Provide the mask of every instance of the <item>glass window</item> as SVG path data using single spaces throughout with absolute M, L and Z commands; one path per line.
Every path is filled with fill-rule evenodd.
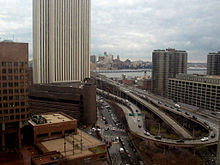
M 24 119 L 25 117 L 25 115 L 22 115 L 21 118 Z
M 24 69 L 20 69 L 20 73 L 24 73 Z
M 3 90 L 3 94 L 7 94 L 7 90 Z
M 10 116 L 10 120 L 14 120 L 14 116 Z
M 14 113 L 14 110 L 12 109 L 10 109 L 10 113 Z
M 14 93 L 19 93 L 19 91 L 20 90 L 16 89 L 15 88 Z
M 20 78 L 20 80 L 24 80 L 24 76 L 21 75 Z
M 15 98 L 15 100 L 19 100 L 19 96 L 16 95 Z
M 13 89 L 9 89 L 9 94 L 13 94 Z
M 25 106 L 25 103 L 23 102 L 21 102 L 21 106 Z
M 6 66 L 6 62 L 2 62 L 2 66 Z
M 25 109 L 23 108 L 22 107 L 21 112 L 25 112 Z
M 19 102 L 15 102 L 15 106 L 19 106 Z
M 10 101 L 13 100 L 13 96 L 9 96 L 9 99 Z
M 24 93 L 24 89 L 20 89 L 20 93 Z
M 21 68 L 24 64 L 23 62 L 20 62 L 20 63 Z
M 2 76 L 2 80 L 7 80 L 7 77 L 6 76 Z
M 8 107 L 8 103 L 4 103 L 3 106 L 4 107 Z
M 22 82 L 20 82 L 20 86 L 23 87 L 24 85 L 24 83 Z
M 18 76 L 14 76 L 14 79 L 17 80 L 18 80 Z
M 4 114 L 8 114 L 8 110 L 4 110 Z
M 14 62 L 14 66 L 17 67 L 18 66 L 18 62 Z
M 8 100 L 7 96 L 4 96 L 3 99 L 3 101 L 7 101 Z
M 8 76 L 8 80 L 12 80 L 14 78 L 12 76 Z
M 18 73 L 18 69 L 14 69 L 14 73 Z
M 19 113 L 20 112 L 19 109 L 16 109 L 16 113 Z
M 8 62 L 8 66 L 11 67 L 12 66 L 12 62 Z
M 20 115 L 16 115 L 16 119 L 20 119 Z
M 25 98 L 23 94 L 21 97 L 21 100 L 25 100 L 23 99 Z
M 2 73 L 6 73 L 6 69 L 2 69 Z
M 8 73 L 12 73 L 12 69 L 8 69 Z
M 13 83 L 8 83 L 9 87 L 13 87 Z
M 14 107 L 14 104 L 13 103 L 9 103 L 9 107 Z
M 8 121 L 8 116 L 5 116 L 4 119 L 6 121 Z
M 14 85 L 16 87 L 18 87 L 18 82 L 15 82 Z
M 3 83 L 2 85 L 3 87 L 7 87 L 7 83 Z

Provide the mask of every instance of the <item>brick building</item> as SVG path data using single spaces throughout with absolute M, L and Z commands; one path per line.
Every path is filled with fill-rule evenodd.
M 0 136 L 0 150 L 7 148 L 21 147 L 21 129 L 29 117 L 28 107 L 27 103 L 28 99 L 27 95 L 28 95 L 27 89 L 28 89 L 27 77 L 28 59 L 28 43 L 18 43 L 12 42 L 6 41 L 8 42 L 1 42 L 0 45 Z
M 42 84 L 35 84 L 30 88 L 30 92 L 29 96 L 30 100 L 30 104 L 31 114 L 39 114 L 47 112 L 63 112 L 67 114 L 81 122 L 85 124 L 95 124 L 96 122 L 97 117 L 96 104 L 96 88 L 93 84 L 88 82 L 84 83 L 80 83 L 76 82 L 74 83 L 64 83 Z

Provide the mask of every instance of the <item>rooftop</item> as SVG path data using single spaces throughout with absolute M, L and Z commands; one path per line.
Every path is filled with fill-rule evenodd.
M 106 149 L 102 147 L 100 147 L 104 145 L 104 143 L 82 131 L 78 129 L 78 131 L 77 135 L 70 135 L 65 137 L 65 138 L 66 139 L 62 138 L 41 142 L 42 146 L 46 148 L 49 151 L 47 152 L 55 151 L 60 152 L 62 156 L 63 156 L 69 159 L 73 159 L 81 157 L 88 156 L 101 153 L 105 153 L 106 151 Z M 64 143 L 66 143 L 66 152 L 64 152 Z M 73 140 L 74 142 L 74 153 L 73 150 Z M 82 151 L 81 149 L 81 145 L 82 144 Z M 81 139 L 82 139 L 82 143 L 81 143 Z
M 65 115 L 61 113 L 52 113 L 50 114 L 34 115 L 30 121 L 29 119 L 29 123 L 33 125 L 33 126 L 47 124 L 52 124 L 64 122 L 76 120 L 72 118 Z

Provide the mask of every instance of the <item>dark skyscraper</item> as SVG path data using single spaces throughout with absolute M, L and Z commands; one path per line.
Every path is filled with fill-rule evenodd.
M 167 91 L 168 79 L 169 78 L 174 78 L 176 74 L 181 73 L 187 73 L 187 52 L 185 51 L 180 51 L 173 49 L 168 49 L 164 50 L 154 50 L 154 52 L 152 54 L 152 89 L 155 93 L 166 96 Z
M 210 53 L 208 54 L 207 63 L 207 75 L 220 75 L 220 51 L 217 53 Z

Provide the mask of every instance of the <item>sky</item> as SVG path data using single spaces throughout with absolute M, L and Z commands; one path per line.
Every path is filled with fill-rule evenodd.
M 91 55 L 103 55 L 104 51 L 105 51 L 114 55 L 120 55 L 121 59 L 126 59 L 151 61 L 152 50 L 159 49 L 174 48 L 180 50 L 186 50 L 188 53 L 188 61 L 193 62 L 206 62 L 208 53 L 220 51 L 220 23 L 219 19 L 220 9 L 220 0 L 91 0 Z M 0 0 L 0 40 L 10 39 L 19 42 L 28 42 L 30 45 L 30 58 L 32 58 L 32 0 Z

